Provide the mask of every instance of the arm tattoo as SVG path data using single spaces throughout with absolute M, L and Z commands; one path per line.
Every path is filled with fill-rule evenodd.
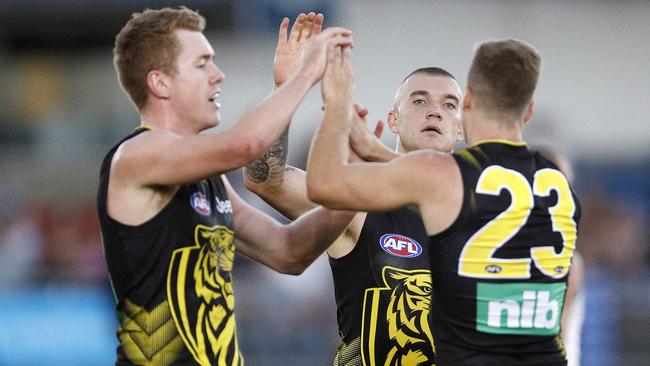
M 247 175 L 254 183 L 261 183 L 268 180 L 271 186 L 277 186 L 282 183 L 288 154 L 288 138 L 289 128 L 287 128 L 274 144 L 262 155 L 257 159 L 247 165 L 246 170 Z

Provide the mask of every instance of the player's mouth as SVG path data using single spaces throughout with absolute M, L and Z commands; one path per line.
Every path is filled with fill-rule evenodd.
M 442 133 L 439 127 L 435 125 L 431 124 L 432 125 L 427 125 L 420 131 L 422 132 L 440 135 L 442 135 Z
M 220 102 L 217 101 L 217 99 L 220 95 L 220 91 L 216 91 L 209 99 L 210 102 L 216 104 L 214 105 L 218 108 L 220 108 Z

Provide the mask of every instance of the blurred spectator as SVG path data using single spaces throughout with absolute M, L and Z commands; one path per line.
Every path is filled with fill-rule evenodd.
M 36 277 L 37 271 L 40 260 L 42 241 L 42 236 L 34 217 L 30 213 L 25 194 L 21 187 L 12 185 L 4 186 L 0 187 L 0 287 L 20 287 L 33 281 Z
M 102 249 L 96 212 L 94 205 L 83 201 L 68 210 L 59 210 L 53 214 L 48 214 L 48 209 L 44 208 L 41 213 L 43 231 L 47 233 L 43 253 L 43 259 L 46 271 L 43 279 L 49 282 L 69 282 L 79 284 L 87 284 L 106 285 L 107 271 Z
M 98 222 L 94 205 L 85 201 L 77 202 L 70 208 L 65 210 L 48 203 L 36 200 L 28 201 L 25 194 L 20 186 L 8 185 L 0 188 L 0 287 L 9 288 L 16 288 L 55 282 L 65 282 L 73 284 L 85 284 L 105 286 L 107 282 L 107 272 L 99 235 Z
M 639 364 L 636 360 L 631 363 L 625 361 L 624 357 L 631 357 L 630 339 L 645 338 L 640 327 L 631 327 L 622 320 L 631 310 L 634 315 L 630 316 L 632 322 L 638 324 L 640 320 L 648 317 L 648 307 L 629 308 L 628 304 L 643 296 L 639 293 L 622 293 L 622 287 L 626 284 L 630 285 L 643 279 L 647 270 L 648 238 L 647 213 L 635 206 L 598 187 L 597 181 L 590 181 L 590 187 L 579 195 L 582 199 L 582 217 L 578 242 L 578 247 L 585 260 L 586 314 L 582 334 L 582 365 L 596 366 L 605 365 Z M 637 350 L 639 360 L 645 357 Z
M 646 223 L 648 219 L 647 214 L 634 207 L 626 204 L 600 189 L 593 188 L 581 194 L 583 213 L 577 247 L 583 255 L 587 266 L 596 269 L 608 269 L 620 274 L 632 274 L 646 268 L 649 243 Z

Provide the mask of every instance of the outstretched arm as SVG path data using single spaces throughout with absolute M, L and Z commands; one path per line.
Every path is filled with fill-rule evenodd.
M 287 166 L 289 126 L 277 141 L 263 154 L 244 168 L 244 181 L 248 189 L 255 193 L 288 218 L 293 219 L 317 206 L 307 199 L 305 179 L 305 173 L 299 169 Z M 323 15 L 312 13 L 306 14 L 299 14 L 288 36 L 288 19 L 284 19 L 280 27 L 274 61 L 274 75 L 275 87 L 278 88 L 293 76 L 298 71 L 300 64 L 300 58 L 307 40 L 314 35 L 320 34 L 323 22 Z
M 293 220 L 306 213 L 306 218 L 313 214 L 308 212 L 317 206 L 308 199 L 306 191 L 306 175 L 304 171 L 286 165 L 288 152 L 288 129 L 281 136 L 271 148 L 244 169 L 244 181 L 248 189 L 256 194 L 287 217 Z M 276 88 L 283 84 L 297 70 L 300 55 L 303 51 L 305 41 L 314 34 L 319 34 L 323 20 L 322 14 L 310 13 L 305 17 L 299 16 L 294 25 L 287 40 L 288 23 L 284 21 L 280 29 L 274 61 L 274 79 Z M 366 215 L 356 215 L 351 212 L 328 212 L 320 208 L 316 214 L 327 220 L 326 214 L 334 217 L 342 226 L 329 225 L 333 233 L 343 233 L 329 245 L 328 251 L 329 255 L 337 258 L 348 253 L 354 247 Z M 303 264 L 311 263 L 318 250 L 311 252 L 305 252 L 306 257 L 298 260 L 298 269 L 302 269 Z M 352 220 L 348 226 L 348 220 Z
M 230 185 L 224 177 L 229 198 L 233 206 L 235 229 L 235 238 L 238 251 L 254 260 L 282 273 L 297 275 L 301 273 L 319 256 L 330 246 L 348 224 L 352 217 L 350 213 L 330 211 L 321 207 L 311 210 L 290 224 L 282 225 L 274 219 L 243 201 Z
M 262 154 L 281 134 L 287 128 L 290 118 L 308 91 L 322 76 L 325 66 L 326 47 L 330 43 L 349 46 L 352 42 L 349 30 L 342 28 L 330 28 L 310 38 L 306 41 L 298 72 L 277 90 L 248 112 L 231 128 L 225 132 L 201 135 L 186 136 L 167 131 L 156 131 L 142 134 L 124 143 L 115 155 L 112 174 L 119 176 L 130 177 L 129 185 L 141 187 L 176 185 L 195 181 L 241 167 Z
M 286 165 L 287 141 L 286 134 L 277 141 L 272 148 L 257 160 L 247 166 L 244 173 L 244 181 L 247 188 L 288 218 L 292 220 L 318 206 L 308 199 L 306 188 L 306 173 L 298 168 Z
M 373 196 L 380 196 L 381 188 L 387 190 L 383 193 L 392 192 L 391 186 L 381 187 L 377 175 L 390 164 L 355 163 L 348 164 L 349 151 L 348 151 L 351 123 L 359 123 L 357 114 L 353 109 L 353 77 L 349 60 L 350 50 L 329 46 L 327 65 L 322 84 L 322 91 L 325 108 L 325 115 L 314 136 L 312 143 L 308 161 L 307 188 L 310 199 L 331 208 L 353 207 L 359 210 L 373 210 L 379 207 L 372 204 Z M 380 208 L 390 209 L 414 202 L 404 202 L 400 204 L 394 200 L 391 205 L 379 204 Z M 399 165 L 393 164 L 394 169 L 399 169 Z M 381 196 L 394 196 L 392 193 L 388 195 L 381 194 Z
M 307 197 L 306 180 L 306 173 L 298 168 L 286 165 L 288 150 L 288 130 L 281 137 L 264 155 L 263 155 L 245 168 L 244 179 L 247 188 L 288 218 L 293 220 L 302 214 L 317 206 Z M 355 151 L 349 156 L 349 161 L 389 161 L 400 156 L 383 145 L 379 139 L 383 129 L 383 125 L 380 120 L 372 133 L 364 119 L 368 111 L 355 105 L 355 112 L 359 117 L 357 123 L 353 123 L 352 135 L 358 135 L 356 144 L 350 138 L 350 145 Z

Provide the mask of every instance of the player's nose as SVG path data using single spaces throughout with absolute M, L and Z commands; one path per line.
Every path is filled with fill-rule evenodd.
M 427 118 L 429 119 L 433 118 L 437 119 L 441 119 L 442 117 L 442 116 L 438 107 L 434 106 L 432 107 L 427 112 Z
M 225 78 L 225 75 L 219 68 L 216 64 L 212 63 L 213 66 L 211 72 L 210 82 L 214 84 L 222 82 Z

